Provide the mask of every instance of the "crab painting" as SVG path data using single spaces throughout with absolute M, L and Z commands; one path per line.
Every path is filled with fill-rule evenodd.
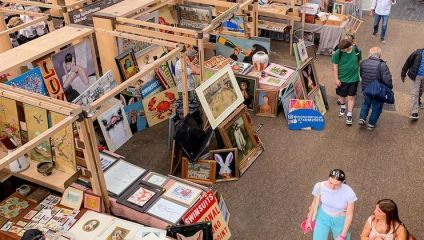
M 164 92 L 165 98 L 167 98 L 163 100 L 158 102 L 156 97 L 155 96 L 151 98 L 148 104 L 148 109 L 156 118 L 161 119 L 161 120 L 165 118 L 165 115 L 170 116 L 172 115 L 174 107 L 175 107 L 176 100 L 175 93 L 171 92 Z

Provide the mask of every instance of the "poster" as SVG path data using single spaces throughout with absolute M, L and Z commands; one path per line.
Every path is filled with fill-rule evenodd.
M 102 96 L 107 92 L 111 90 L 116 86 L 116 82 L 113 77 L 112 72 L 110 69 L 108 72 L 101 77 L 92 85 L 82 93 L 77 98 L 72 101 L 73 103 L 86 106 L 91 103 L 98 99 Z
M 65 97 L 64 92 L 62 86 L 54 69 L 52 60 L 50 55 L 43 58 L 36 61 L 35 60 L 35 65 L 39 66 L 41 70 L 42 76 L 43 76 L 46 89 L 50 97 L 55 98 L 61 100 L 65 100 Z
M 171 88 L 147 98 L 143 99 L 143 104 L 145 113 L 149 126 L 151 127 L 154 125 L 164 121 L 168 119 L 175 114 L 176 108 L 176 102 L 179 96 L 176 88 Z
M 142 103 L 140 102 L 131 102 L 131 101 L 126 105 L 124 106 L 124 110 L 128 120 L 131 131 L 133 134 L 140 131 L 144 130 L 147 126 L 147 121 Z
M 21 144 L 20 128 L 16 103 L 14 100 L 2 97 L 0 97 L 0 137 L 4 137 L 6 136 L 14 140 L 19 147 Z
M 47 96 L 47 92 L 44 84 L 44 80 L 41 71 L 40 67 L 36 67 L 15 78 L 7 82 L 4 84 L 19 88 L 36 93 Z
M 74 140 L 73 131 L 72 125 L 69 125 L 51 137 L 51 143 L 52 147 L 53 157 L 55 161 L 55 168 L 60 171 L 71 174 L 75 173 L 76 169 L 75 152 Z M 65 119 L 65 115 L 59 114 L 51 111 L 51 122 L 53 126 L 61 121 Z
M 76 24 L 88 26 L 93 26 L 93 21 L 92 17 L 94 13 L 110 6 L 118 2 L 123 1 L 121 0 L 100 0 L 77 9 L 73 10 L 68 13 L 70 21 L 72 24 Z
M 227 35 L 217 35 L 216 50 L 216 55 L 221 55 L 227 58 L 230 58 L 236 61 L 242 62 L 246 62 L 252 64 L 251 60 L 253 56 L 253 51 L 256 50 L 265 51 L 268 55 L 270 51 L 270 38 L 255 37 L 248 39 L 239 38 Z
M 194 223 L 201 222 L 211 221 L 212 223 L 213 234 L 214 240 L 227 240 L 231 238 L 231 233 L 218 205 L 218 201 L 214 195 L 210 190 L 184 215 L 182 219 L 185 224 L 190 224 Z

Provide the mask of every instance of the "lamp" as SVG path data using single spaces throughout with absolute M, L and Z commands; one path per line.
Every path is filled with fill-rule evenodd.
M 9 164 L 9 168 L 12 173 L 16 173 L 21 172 L 25 170 L 29 167 L 30 164 L 26 157 L 24 155 L 22 156 L 21 156 L 16 160 L 12 162 Z M 12 139 L 8 137 L 4 137 L 0 139 L 0 140 L 7 149 L 7 150 L 9 154 L 14 151 L 17 147 L 17 146 L 16 142 Z

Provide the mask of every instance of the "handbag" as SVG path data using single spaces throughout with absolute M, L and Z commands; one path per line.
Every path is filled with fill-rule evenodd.
M 382 62 L 381 60 L 376 71 L 378 71 L 377 80 L 373 80 L 364 90 L 364 94 L 369 97 L 373 98 L 373 97 L 377 99 L 378 101 L 390 104 L 394 104 L 395 100 L 393 91 L 384 84 L 381 81 L 381 66 Z
M 311 221 L 311 228 L 307 228 L 306 226 L 308 221 L 307 218 L 300 224 L 300 227 L 304 234 L 306 234 L 314 230 L 316 223 L 316 217 L 321 196 L 321 187 L 322 183 L 320 184 L 319 185 L 319 191 L 318 202 L 317 200 L 313 207 L 313 213 Z

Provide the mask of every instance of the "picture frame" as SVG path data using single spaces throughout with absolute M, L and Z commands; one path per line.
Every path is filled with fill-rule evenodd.
M 256 90 L 255 109 L 255 115 L 259 116 L 272 117 L 276 117 L 278 113 L 279 95 L 279 91 L 272 90 L 258 89 Z
M 216 169 L 216 162 L 212 160 L 203 160 L 199 159 L 195 162 L 192 165 L 187 158 L 183 157 L 182 160 L 182 178 L 196 183 L 208 185 L 212 185 L 215 183 L 216 173 L 215 175 Z
M 121 159 L 105 152 L 99 152 L 100 157 L 100 161 L 101 165 L 103 171 L 105 171 L 118 160 Z
M 78 210 L 82 207 L 81 206 L 83 199 L 83 191 L 72 187 L 68 187 L 64 192 L 62 198 L 60 202 L 60 204 L 66 207 L 67 207 Z
M 202 192 L 202 190 L 181 182 L 176 181 L 173 185 L 169 187 L 167 191 L 162 196 L 172 200 L 180 203 L 187 206 L 192 206 L 197 199 L 198 199 Z
M 265 78 L 261 78 L 260 83 L 262 85 L 266 85 L 274 88 L 278 88 L 279 89 L 283 87 L 283 85 L 288 81 L 285 79 L 280 78 L 273 76 L 266 76 Z M 263 88 L 265 87 L 263 86 L 262 86 Z
M 246 34 L 246 20 L 247 20 L 245 15 L 234 15 L 234 16 L 226 21 L 223 21 L 222 24 L 222 33 L 224 34 L 239 33 Z
M 254 111 L 256 94 L 256 90 L 258 86 L 259 77 L 243 75 L 239 74 L 235 74 L 236 79 L 242 93 L 244 100 L 243 104 L 247 106 L 248 110 Z
M 110 226 L 116 217 L 88 210 L 88 211 L 83 214 L 69 230 L 69 232 L 77 236 L 81 239 L 95 239 L 109 226 Z
M 192 224 L 177 226 L 172 226 L 168 227 L 167 231 L 170 236 L 177 239 L 187 239 L 184 237 L 189 237 L 190 239 L 197 240 L 213 240 L 212 225 L 212 224 L 209 220 L 208 222 L 204 222 Z
M 151 185 L 144 183 L 141 179 L 135 183 L 119 197 L 118 202 L 128 207 L 140 212 L 144 212 L 149 206 L 159 198 L 164 191 L 164 189 Z
M 187 211 L 190 208 L 185 205 L 180 204 L 163 197 L 161 197 L 149 207 L 146 212 L 148 214 L 156 217 L 174 225 L 178 223 L 182 217 Z
M 302 109 L 314 109 L 315 107 L 315 105 L 313 101 L 311 100 L 306 100 L 294 99 L 290 99 L 289 108 L 289 112 L 291 112 L 295 110 Z
M 84 192 L 84 208 L 87 209 L 97 212 L 101 212 L 102 206 L 102 201 L 101 196 L 94 194 L 95 193 Z
M 236 109 L 244 102 L 244 98 L 239 87 L 236 79 L 231 67 L 227 65 L 198 87 L 196 89 L 197 96 L 211 125 L 212 129 L 214 129 Z
M 44 79 L 42 75 L 41 68 L 37 66 L 38 67 L 32 68 L 34 69 L 29 70 L 21 75 L 14 78 L 4 83 L 4 84 L 25 90 L 36 93 L 46 96 L 48 95 L 48 92 L 45 86 Z
M 104 172 L 105 181 L 106 183 L 106 187 L 110 195 L 114 197 L 120 197 L 126 189 L 127 189 L 148 171 L 143 168 L 139 167 L 133 164 L 127 162 L 121 159 L 119 159 L 110 167 Z M 121 174 L 125 172 L 127 174 Z
M 240 164 L 238 156 L 238 148 L 229 148 L 225 149 L 211 150 L 209 153 L 211 158 L 217 162 L 216 169 L 216 182 L 233 181 L 238 180 L 240 175 L 240 171 L 239 166 Z
M 284 79 L 286 82 L 295 72 L 295 70 L 285 66 L 273 63 L 272 63 L 264 70 L 269 76 L 273 76 L 277 78 Z
M 134 51 L 132 48 L 120 54 L 116 57 L 115 56 L 115 61 L 117 65 L 121 77 L 121 81 L 123 82 L 135 75 L 135 74 L 139 72 L 139 69 L 136 57 L 135 56 Z
M 307 61 L 308 57 L 308 54 L 305 43 L 303 39 L 302 39 L 300 40 L 299 40 L 297 44 L 297 48 L 299 56 L 299 57 L 301 64 L 302 64 Z
M 222 193 L 219 198 L 219 205 L 218 203 L 221 212 L 224 218 L 224 219 L 227 223 L 228 225 L 230 218 L 231 214 L 230 213 L 228 210 L 228 208 L 223 198 Z
M 163 175 L 155 172 L 149 172 L 144 176 L 142 180 L 147 183 L 158 187 L 164 187 L 167 182 L 168 182 L 169 178 L 169 177 Z
M 318 90 L 314 92 L 313 96 L 311 96 L 311 100 L 312 98 L 315 105 L 315 109 L 317 110 L 324 116 L 326 112 L 326 110 L 322 94 L 320 89 L 318 89 Z
M 176 113 L 176 102 L 179 98 L 177 87 L 173 87 L 165 90 L 154 95 L 148 97 L 142 100 L 143 107 L 145 112 L 145 116 L 147 120 L 148 126 L 151 127 L 168 119 Z M 158 104 L 163 105 L 163 108 L 159 109 Z
M 100 240 L 101 239 L 109 240 L 128 239 L 134 239 L 135 236 L 137 232 L 142 226 L 140 224 L 121 219 L 117 218 L 114 218 L 111 223 L 96 239 Z
M 293 43 L 293 49 L 295 57 L 296 63 L 296 69 L 299 69 L 301 67 L 302 63 L 301 58 L 300 60 L 300 55 L 298 47 L 298 43 Z
M 212 8 L 209 6 L 199 6 L 183 4 L 176 4 L 177 14 L 177 18 L 178 26 L 184 28 L 195 29 L 200 30 L 206 27 L 211 23 L 212 19 Z
M 305 95 L 306 93 L 307 98 L 310 99 L 310 97 L 318 88 L 319 90 L 319 83 L 314 64 L 312 59 L 309 59 L 299 70 L 299 74 L 301 75 L 302 81 L 306 90 Z
M 344 14 L 344 4 L 340 3 L 338 3 L 334 2 L 332 13 L 335 14 Z
M 299 74 L 300 73 L 295 73 L 296 75 L 293 81 L 293 85 L 295 93 L 297 99 L 306 99 L 307 95 L 306 94 L 306 89 L 302 81 L 302 79 Z

